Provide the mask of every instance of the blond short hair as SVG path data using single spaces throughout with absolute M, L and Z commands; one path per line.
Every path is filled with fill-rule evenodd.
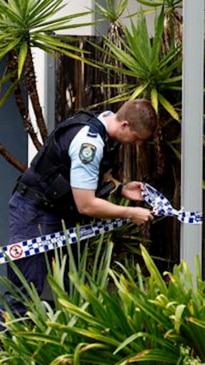
M 117 120 L 121 121 L 126 120 L 129 124 L 131 129 L 137 132 L 140 132 L 144 130 L 150 131 L 152 134 L 155 130 L 157 125 L 157 116 L 156 112 L 151 103 L 151 102 L 146 99 L 134 99 L 136 100 L 131 100 L 124 103 L 119 109 L 116 113 L 116 116 Z

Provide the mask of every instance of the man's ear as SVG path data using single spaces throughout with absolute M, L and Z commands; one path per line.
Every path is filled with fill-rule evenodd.
M 128 121 L 125 120 L 121 122 L 121 125 L 123 129 L 127 128 L 129 125 Z

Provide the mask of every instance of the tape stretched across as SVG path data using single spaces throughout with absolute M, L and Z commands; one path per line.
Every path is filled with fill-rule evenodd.
M 80 241 L 108 232 L 120 227 L 125 224 L 130 222 L 126 219 L 114 219 L 112 220 L 100 220 L 93 224 L 84 225 L 80 227 L 71 228 L 67 229 L 65 233 L 62 231 L 45 235 L 40 236 L 35 238 L 26 240 L 5 246 L 0 247 L 0 264 L 3 264 L 9 261 L 9 259 L 12 261 L 46 252 L 61 247 L 66 246 L 67 243 L 71 244 L 75 243 L 79 240 Z
M 62 231 L 41 236 L 5 246 L 0 247 L 0 264 L 3 264 L 9 261 L 9 259 L 13 261 L 16 260 L 52 250 L 56 248 L 65 246 L 67 243 L 71 244 L 75 243 L 79 240 L 84 240 L 113 230 L 120 227 L 125 224 L 129 223 L 130 219 L 111 219 L 109 220 L 100 220 L 95 223 L 73 228 L 69 228 L 65 233 Z M 152 207 L 153 214 L 156 216 L 171 216 L 178 219 L 182 223 L 190 223 L 195 224 L 202 223 L 203 219 L 201 212 L 187 212 L 182 209 L 178 210 L 174 209 L 168 199 L 149 184 L 145 183 L 142 195 L 146 203 Z

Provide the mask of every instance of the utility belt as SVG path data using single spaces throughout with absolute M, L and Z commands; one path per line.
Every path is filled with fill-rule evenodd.
M 36 205 L 37 206 L 49 210 L 47 209 L 52 210 L 56 208 L 53 202 L 46 198 L 45 194 L 39 190 L 36 189 L 27 185 L 20 181 L 19 183 L 18 181 L 14 189 L 14 193 L 18 191 L 21 195 L 26 197 L 34 201 Z
M 14 189 L 14 192 L 19 192 L 21 195 L 26 197 L 34 201 L 36 206 L 37 206 L 46 210 L 48 210 L 53 211 L 53 210 L 62 212 L 74 209 L 74 204 L 71 202 L 64 200 L 63 204 L 57 204 L 46 197 L 46 195 L 41 191 L 32 187 L 31 187 L 24 183 L 20 181 L 18 181 Z M 105 199 L 110 195 L 108 194 L 115 194 L 116 196 L 120 196 L 123 185 L 120 182 L 113 178 L 111 178 L 101 186 L 98 190 L 96 194 L 96 196 L 100 198 Z

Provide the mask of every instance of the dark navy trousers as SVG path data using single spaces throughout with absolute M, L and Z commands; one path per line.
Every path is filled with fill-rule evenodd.
M 15 192 L 9 202 L 9 222 L 10 238 L 9 243 L 15 243 L 42 235 L 62 231 L 62 224 L 60 216 L 46 211 L 36 206 L 33 200 L 24 196 L 17 192 Z M 47 274 L 47 270 L 45 258 L 45 254 L 44 253 L 24 258 L 15 261 L 15 263 L 22 272 L 28 283 L 32 282 L 40 295 L 43 291 L 45 279 Z M 24 291 L 21 283 L 8 263 L 7 270 L 9 279 Z M 66 227 L 76 226 L 72 221 L 72 218 L 67 217 L 66 222 Z M 67 288 L 69 287 L 68 276 L 68 264 L 65 273 L 65 277 L 64 281 Z M 72 245 L 74 257 L 76 257 L 77 253 L 76 245 Z M 18 306 L 17 311 L 21 313 L 24 311 L 23 308 L 19 308 L 19 303 Z M 48 253 L 50 257 L 55 255 L 53 250 Z M 7 292 L 8 297 L 9 299 L 9 294 Z M 65 251 L 67 255 L 67 250 L 65 250 Z

